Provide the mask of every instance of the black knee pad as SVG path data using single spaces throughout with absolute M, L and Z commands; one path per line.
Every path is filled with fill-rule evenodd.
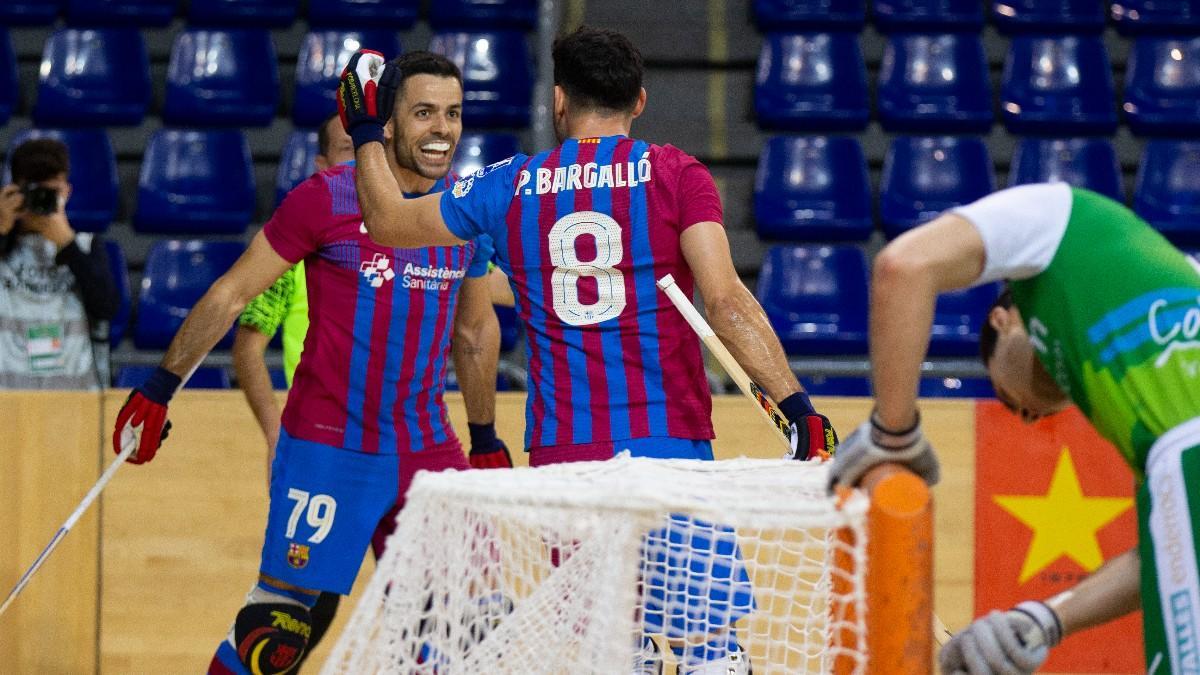
M 310 609 L 312 630 L 306 651 L 311 652 L 318 644 L 334 620 L 339 604 L 341 595 L 335 593 L 323 592 L 318 598 L 315 605 Z
M 299 663 L 306 649 L 312 630 L 310 613 L 305 607 L 289 603 L 257 603 L 244 606 L 237 615 L 234 628 L 235 647 L 241 663 L 254 675 L 280 675 L 289 671 Z

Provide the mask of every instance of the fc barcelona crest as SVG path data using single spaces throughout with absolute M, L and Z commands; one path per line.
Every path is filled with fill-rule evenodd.
M 290 566 L 297 569 L 301 569 L 307 566 L 309 559 L 309 546 L 296 543 L 290 543 L 287 556 L 287 560 Z

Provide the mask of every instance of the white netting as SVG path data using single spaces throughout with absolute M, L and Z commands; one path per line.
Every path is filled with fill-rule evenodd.
M 835 672 L 865 672 L 865 596 L 866 498 L 856 493 L 839 507 L 825 492 L 826 467 L 811 463 L 744 459 L 714 462 L 622 458 L 609 461 L 566 464 L 533 469 L 424 473 L 417 475 L 379 566 L 323 672 L 419 675 L 656 673 L 656 657 L 683 673 L 747 671 L 714 666 L 739 646 L 751 662 L 754 675 Z

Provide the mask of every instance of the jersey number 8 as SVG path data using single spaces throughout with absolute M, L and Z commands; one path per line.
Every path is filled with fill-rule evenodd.
M 615 267 L 624 259 L 620 224 L 611 216 L 593 211 L 581 211 L 564 216 L 554 224 L 548 235 L 550 259 L 555 268 L 551 277 L 554 311 L 562 321 L 573 326 L 582 326 L 600 323 L 618 316 L 626 306 L 624 275 Z M 581 235 L 591 235 L 595 240 L 596 258 L 590 261 L 580 261 L 575 247 L 576 241 Z M 582 304 L 579 297 L 579 281 L 581 277 L 592 277 L 596 284 L 596 302 L 589 304 Z

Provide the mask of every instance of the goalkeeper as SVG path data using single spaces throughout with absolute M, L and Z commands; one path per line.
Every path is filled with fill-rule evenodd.
M 1076 404 L 1100 433 L 1116 446 L 1138 477 L 1139 544 L 1069 590 L 1047 600 L 1023 602 L 1007 612 L 991 612 L 956 635 L 941 651 L 940 662 L 945 673 L 1031 673 L 1039 667 L 1050 649 L 1065 636 L 1142 608 L 1148 672 L 1196 672 L 1200 605 L 1194 513 L 1200 506 L 1200 393 L 1197 380 L 1200 321 L 1200 268 L 1123 205 L 1094 193 L 1058 183 L 1013 187 L 952 211 L 898 238 L 880 253 L 873 272 L 871 351 L 877 403 L 871 418 L 843 443 L 833 465 L 833 480 L 853 485 L 872 464 L 902 460 L 932 484 L 938 477 L 937 461 L 922 433 L 916 403 L 920 365 L 925 352 L 937 293 L 1007 278 L 1009 287 L 990 311 L 981 336 L 981 352 L 1000 401 L 1029 422 Z

